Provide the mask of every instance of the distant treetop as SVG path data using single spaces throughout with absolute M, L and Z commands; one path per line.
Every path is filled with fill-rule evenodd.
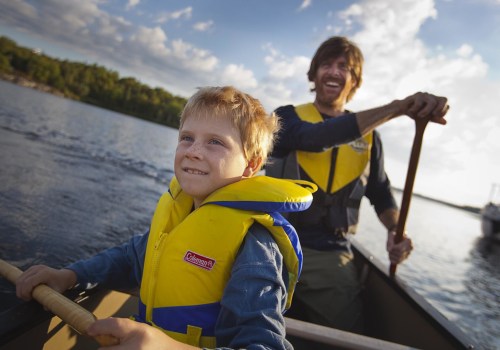
M 134 78 L 128 77 L 121 78 L 117 72 L 95 64 L 92 65 L 53 58 L 45 55 L 39 50 L 17 46 L 16 42 L 4 36 L 0 36 L 0 77 L 13 76 L 21 77 L 39 84 L 46 85 L 59 92 L 66 97 L 168 126 L 178 128 L 179 124 L 179 116 L 186 102 L 185 98 L 175 96 L 167 91 L 157 87 L 153 88 L 141 83 Z

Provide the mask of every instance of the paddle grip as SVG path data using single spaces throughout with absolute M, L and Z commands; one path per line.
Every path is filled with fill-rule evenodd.
M 45 284 L 42 284 L 35 287 L 32 292 L 32 297 L 51 312 L 60 318 L 79 333 L 86 335 L 86 331 L 90 325 L 96 321 L 96 317 L 90 312 Z M 15 284 L 17 280 L 22 273 L 20 269 L 0 259 L 0 274 L 12 283 Z M 94 337 L 94 338 L 101 346 L 109 346 L 119 344 L 119 340 L 112 336 L 107 335 Z

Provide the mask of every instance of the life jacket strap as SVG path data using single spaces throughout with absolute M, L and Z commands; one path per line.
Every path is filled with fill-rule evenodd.
M 190 325 L 188 325 L 187 328 L 187 344 L 198 347 L 199 345 L 200 347 L 200 340 L 202 333 L 202 328 Z

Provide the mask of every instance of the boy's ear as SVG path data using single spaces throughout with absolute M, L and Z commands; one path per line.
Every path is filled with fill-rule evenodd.
M 244 171 L 243 176 L 246 177 L 250 177 L 254 175 L 261 166 L 262 164 L 262 158 L 257 158 L 248 162 L 248 164 Z

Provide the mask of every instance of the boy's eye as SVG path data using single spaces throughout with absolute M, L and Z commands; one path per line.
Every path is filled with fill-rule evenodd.
M 192 137 L 191 137 L 187 135 L 182 135 L 181 137 L 180 135 L 179 141 L 191 141 L 193 140 Z
M 223 144 L 220 140 L 216 139 L 211 139 L 209 142 L 209 144 L 219 145 L 223 145 Z

